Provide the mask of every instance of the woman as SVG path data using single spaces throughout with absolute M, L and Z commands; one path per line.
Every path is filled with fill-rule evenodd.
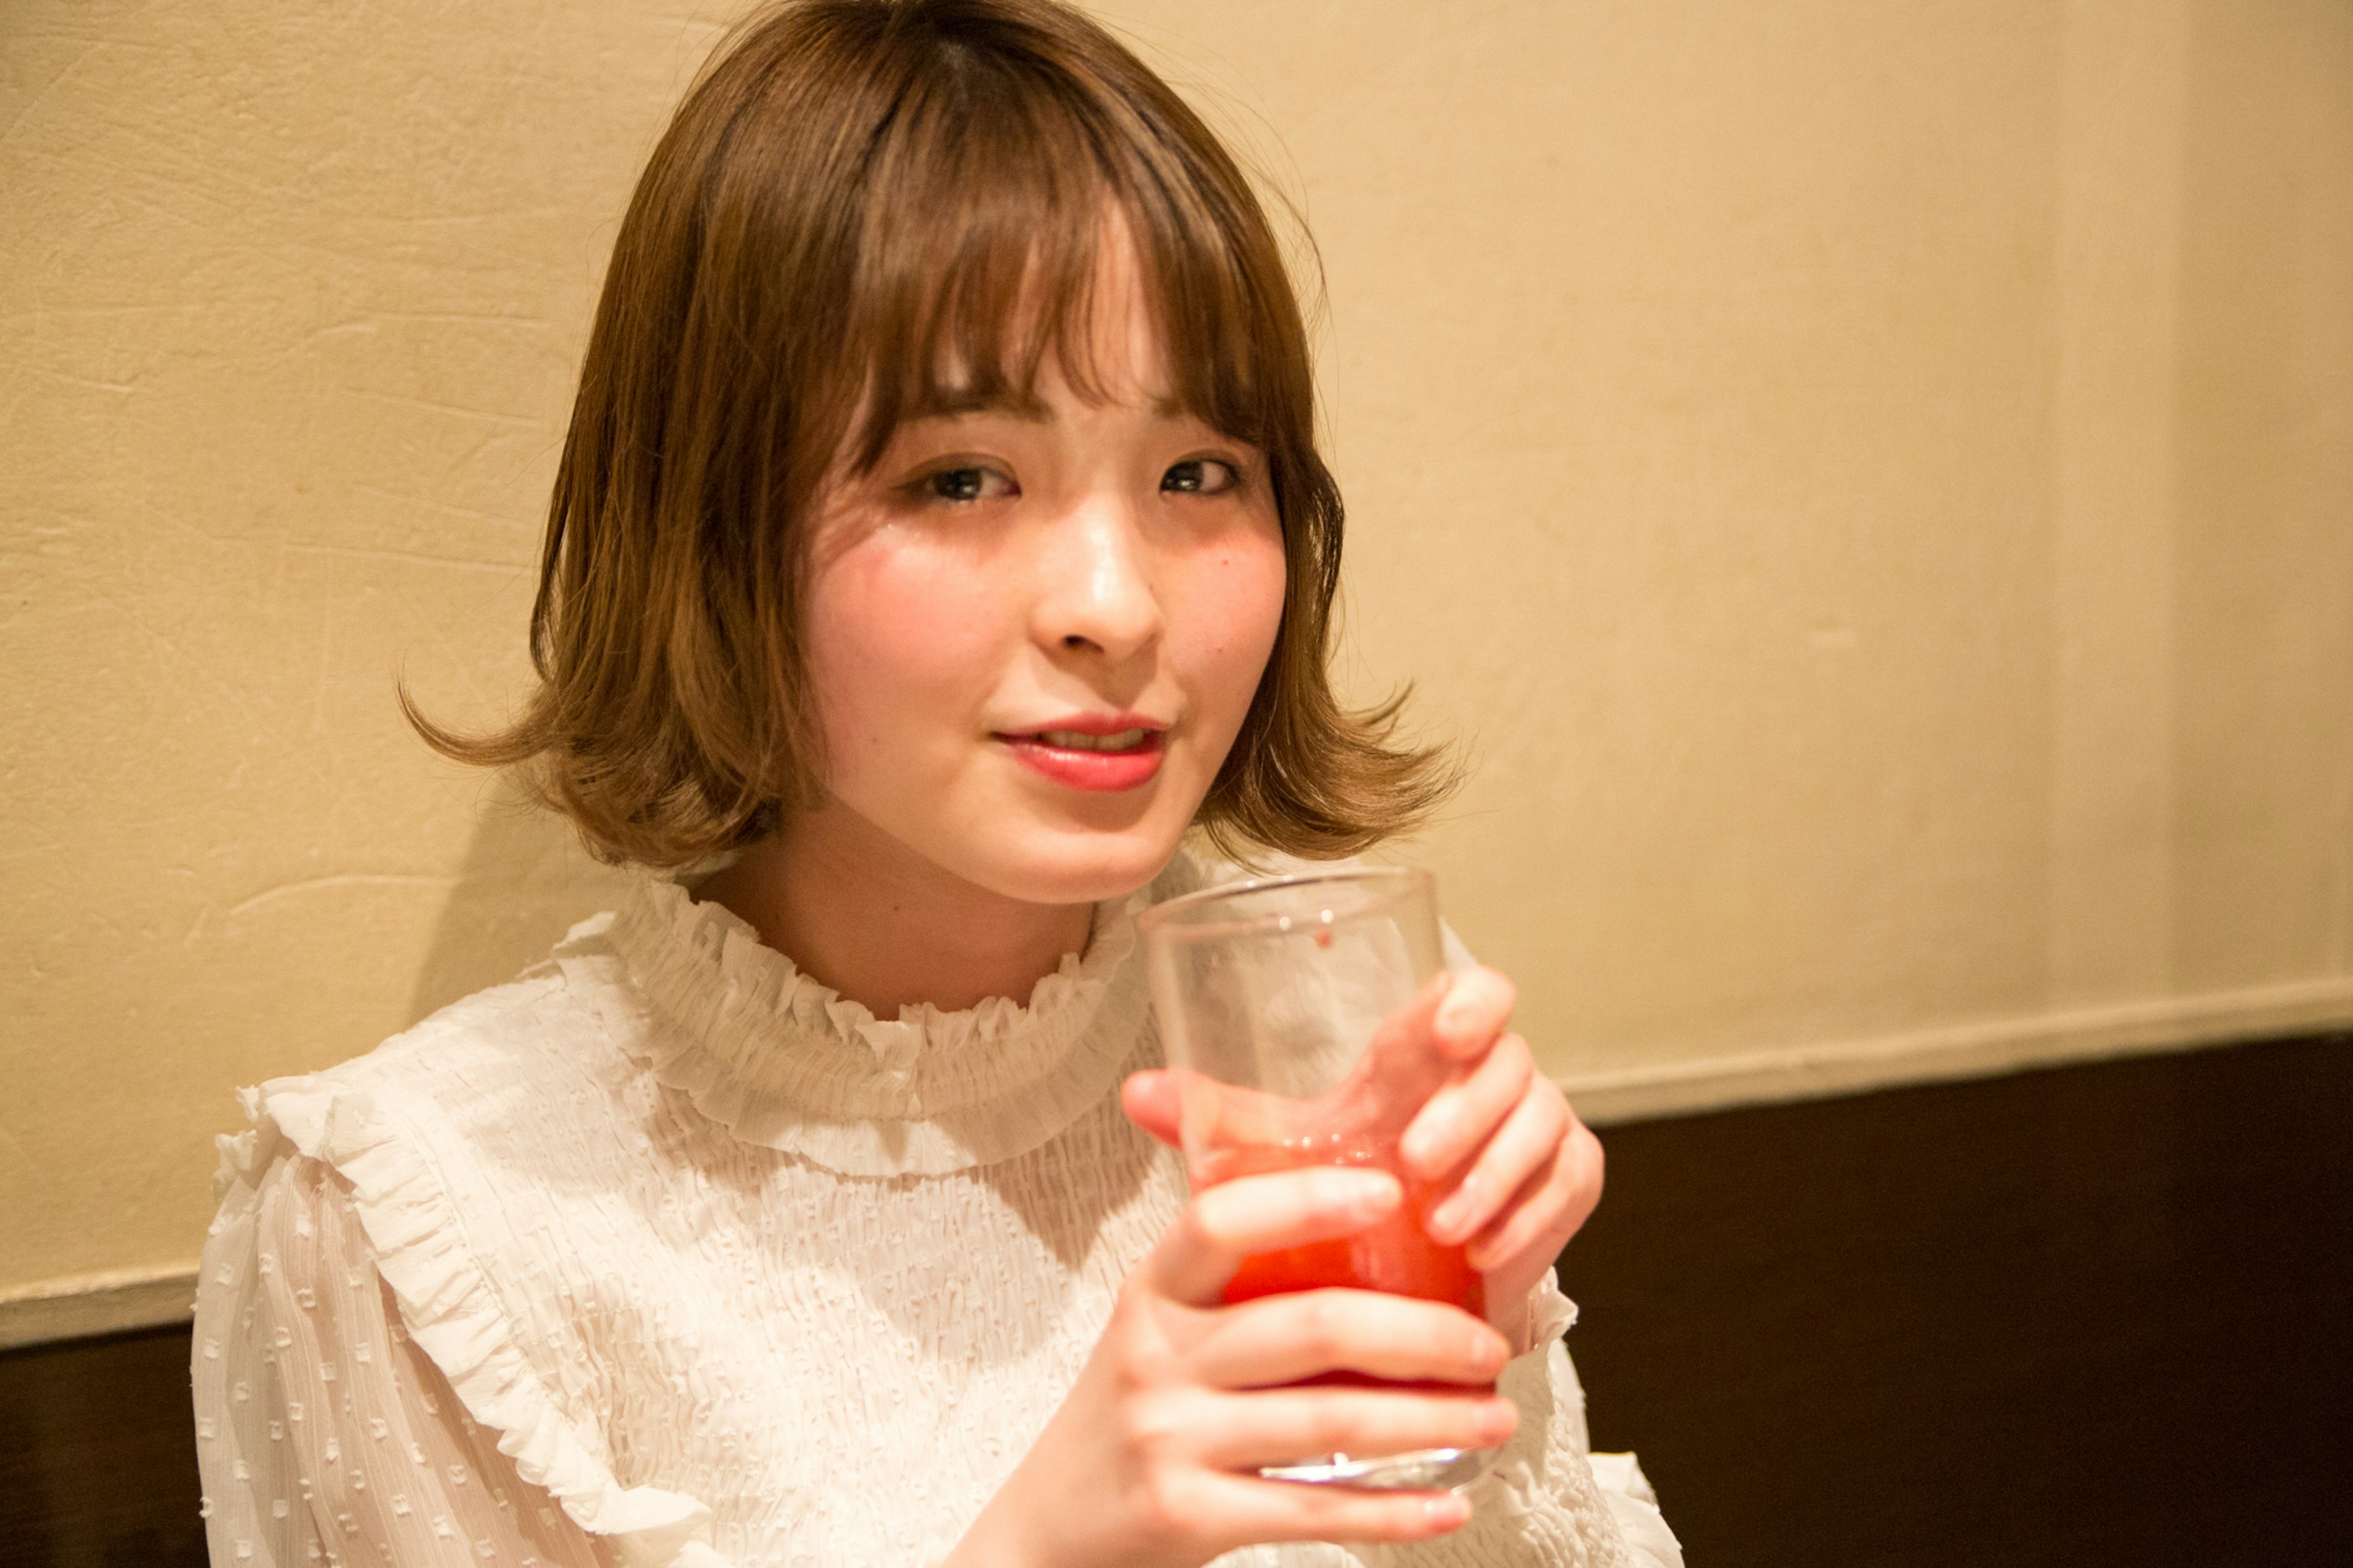
M 216 1563 L 1346 1563 L 1338 1541 L 1479 1563 L 1677 1561 L 1630 1464 L 1597 1485 L 1548 1265 L 1599 1194 L 1599 1151 L 1506 1026 L 1509 983 L 1466 968 L 1425 1033 L 1457 1067 L 1408 1135 L 1408 1162 L 1448 1193 L 1430 1224 L 1484 1272 L 1489 1321 L 1436 1303 L 1340 1290 L 1218 1305 L 1240 1258 L 1374 1225 L 1402 1200 L 1393 1176 L 1333 1167 L 1234 1181 L 1187 1201 L 1133 942 L 1143 904 L 1232 874 L 1230 855 L 1345 857 L 1411 822 L 1441 793 L 1441 763 L 1335 703 L 1324 672 L 1341 508 L 1312 441 L 1312 392 L 1300 318 L 1262 215 L 1229 157 L 1163 82 L 1076 11 L 1041 0 L 815 0 L 769 10 L 741 27 L 681 108 L 635 195 L 605 288 L 554 496 L 533 638 L 543 686 L 512 731 L 473 740 L 419 726 L 453 755 L 526 768 L 598 852 L 649 869 L 623 908 L 578 926 L 545 963 L 338 1068 L 246 1091 L 253 1130 L 226 1143 L 221 1210 L 205 1261 L 194 1366 L 200 1448 Z M 1253 1470 L 1302 1453 L 1496 1444 L 1505 1458 L 1472 1497 L 1292 1487 Z M 1285 1385 L 1333 1369 L 1463 1386 L 1461 1394 Z

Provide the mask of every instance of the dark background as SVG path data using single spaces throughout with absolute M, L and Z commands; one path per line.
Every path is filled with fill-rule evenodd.
M 1636 1448 L 1694 1568 L 2353 1564 L 2353 1035 L 2236 1047 L 1609 1128 L 1607 1201 L 1563 1259 L 1564 1283 L 1583 1309 L 1569 1342 L 1588 1390 L 1597 1447 Z M 188 1330 L 179 1327 L 0 1354 L 0 1565 L 195 1568 L 204 1559 L 187 1391 Z

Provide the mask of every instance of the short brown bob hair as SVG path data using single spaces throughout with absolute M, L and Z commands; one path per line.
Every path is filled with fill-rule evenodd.
M 1317 859 L 1353 853 L 1424 816 L 1453 778 L 1440 750 L 1390 744 L 1398 700 L 1354 714 L 1337 702 L 1325 670 L 1344 520 L 1338 489 L 1314 447 L 1312 378 L 1303 321 L 1276 240 L 1244 174 L 1198 116 L 1103 27 L 1056 0 L 790 0 L 749 17 L 719 49 L 660 140 L 617 232 L 552 500 L 531 638 L 540 685 L 517 723 L 491 735 L 462 736 L 403 706 L 430 744 L 471 763 L 523 766 L 534 788 L 604 858 L 676 867 L 769 835 L 790 809 L 821 799 L 819 735 L 799 643 L 807 551 L 797 525 L 838 461 L 869 472 L 900 421 L 981 399 L 1029 400 L 1050 352 L 1081 396 L 1100 397 L 1082 329 L 1107 213 L 1125 217 L 1183 410 L 1265 452 L 1286 550 L 1286 594 L 1279 635 L 1247 718 L 1196 820 L 1229 852 L 1259 846 Z

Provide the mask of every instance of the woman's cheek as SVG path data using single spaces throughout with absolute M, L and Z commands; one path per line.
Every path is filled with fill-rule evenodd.
M 969 574 L 943 570 L 916 552 L 873 549 L 851 552 L 832 563 L 812 595 L 808 614 L 811 676 L 819 701 L 828 747 L 842 764 L 854 767 L 905 747 L 928 731 L 919 720 L 934 713 L 944 718 L 971 680 L 976 656 L 970 647 Z
M 1213 652 L 1220 683 L 1235 707 L 1236 723 L 1256 690 L 1280 630 L 1285 591 L 1285 568 L 1280 535 L 1256 538 L 1220 553 L 1213 581 L 1204 585 L 1208 612 L 1215 623 Z

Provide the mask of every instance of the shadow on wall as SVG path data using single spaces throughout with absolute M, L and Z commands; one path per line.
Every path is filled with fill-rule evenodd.
M 412 990 L 408 1012 L 414 1022 L 473 992 L 505 982 L 543 957 L 574 923 L 616 905 L 627 876 L 591 858 L 567 820 L 533 802 L 517 779 L 502 777 L 484 793 L 459 873 L 434 928 L 432 940 Z

